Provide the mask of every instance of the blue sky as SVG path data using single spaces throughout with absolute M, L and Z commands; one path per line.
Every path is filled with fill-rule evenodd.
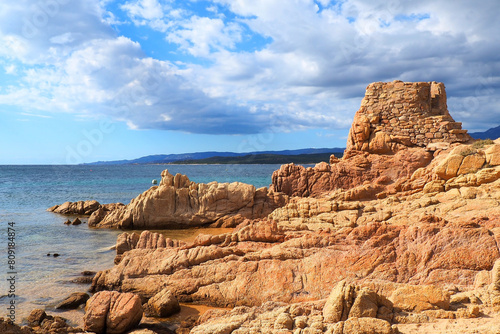
M 180 0 L 136 0 L 124 1 L 102 0 L 20 0 L 0 3 L 0 164 L 23 164 L 78 163 L 102 160 L 129 159 L 147 155 L 215 150 L 240 152 L 318 147 L 344 147 L 350 125 L 368 84 L 375 81 L 443 81 L 447 87 L 448 108 L 454 118 L 470 131 L 481 131 L 500 124 L 499 84 L 500 64 L 500 22 L 496 17 L 500 10 L 500 2 L 493 0 L 474 5 L 469 1 L 454 1 L 452 5 L 444 1 L 302 0 Z

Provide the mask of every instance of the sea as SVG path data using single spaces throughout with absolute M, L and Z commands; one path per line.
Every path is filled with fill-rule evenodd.
M 90 286 L 70 282 L 80 276 L 83 271 L 97 271 L 112 268 L 115 254 L 113 247 L 119 234 L 124 231 L 101 229 L 90 229 L 87 225 L 69 226 L 63 224 L 69 217 L 46 211 L 50 207 L 67 201 L 96 200 L 102 204 L 120 202 L 125 204 L 152 186 L 152 180 L 161 181 L 161 172 L 167 168 L 171 174 L 181 173 L 188 176 L 190 180 L 200 183 L 217 182 L 242 182 L 251 184 L 258 188 L 270 185 L 272 172 L 281 165 L 261 165 L 39 165 L 0 165 L 0 278 L 0 317 L 15 318 L 16 323 L 23 324 L 32 309 L 41 308 L 50 314 L 61 315 L 74 325 L 81 325 L 83 310 L 59 312 L 54 307 L 73 292 L 86 292 Z M 171 231 L 171 238 L 190 240 L 200 233 L 204 233 L 203 229 Z

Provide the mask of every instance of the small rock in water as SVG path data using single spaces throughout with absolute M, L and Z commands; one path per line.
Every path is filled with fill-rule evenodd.
M 90 297 L 87 293 L 86 293 L 77 292 L 73 293 L 61 302 L 54 308 L 58 309 L 77 309 L 80 305 L 85 304 Z
M 70 281 L 71 283 L 80 284 L 91 284 L 93 281 L 93 276 L 81 276 L 83 277 L 78 277 Z
M 71 223 L 71 222 L 69 219 L 63 223 L 66 225 L 70 225 Z
M 83 276 L 94 276 L 96 273 L 97 272 L 91 271 L 84 271 L 80 274 Z
M 72 223 L 72 225 L 78 225 L 82 224 L 81 220 L 78 218 L 76 218 Z
M 82 284 L 91 284 L 96 273 L 97 272 L 89 271 L 84 271 L 81 273 L 81 277 L 78 277 L 72 280 L 71 279 L 71 283 Z
M 57 253 L 55 253 L 54 252 L 53 257 L 58 257 L 61 255 Z

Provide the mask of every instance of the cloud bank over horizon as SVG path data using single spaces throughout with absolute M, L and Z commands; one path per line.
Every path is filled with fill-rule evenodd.
M 27 0 L 0 4 L 0 79 L 0 105 L 18 107 L 22 112 L 53 118 L 60 112 L 87 118 L 105 117 L 126 123 L 130 129 L 158 129 L 200 134 L 242 135 L 266 132 L 286 132 L 309 129 L 348 129 L 368 83 L 376 81 L 443 81 L 447 88 L 449 109 L 453 117 L 470 130 L 483 130 L 500 123 L 500 106 L 498 94 L 500 83 L 500 23 L 496 18 L 500 5 L 496 0 L 485 1 L 473 6 L 467 1 L 455 1 L 453 5 L 427 0 L 416 2 L 353 0 L 341 1 L 317 0 L 298 0 L 291 3 L 275 0 L 213 0 L 209 1 L 151 0 L 43 0 L 37 3 Z

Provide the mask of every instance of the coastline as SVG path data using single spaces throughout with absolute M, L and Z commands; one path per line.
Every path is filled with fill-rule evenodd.
M 0 214 L 2 225 L 12 222 L 16 223 L 18 253 L 15 260 L 19 266 L 19 279 L 16 285 L 16 323 L 26 323 L 26 318 L 33 309 L 46 307 L 48 313 L 62 316 L 69 319 L 71 324 L 79 324 L 82 320 L 82 311 L 61 312 L 54 310 L 54 306 L 73 292 L 85 292 L 90 285 L 85 286 L 67 282 L 79 277 L 80 272 L 104 270 L 112 266 L 115 253 L 111 248 L 115 246 L 117 237 L 121 232 L 116 230 L 98 230 L 88 229 L 87 224 L 76 226 L 65 226 L 63 222 L 69 218 L 73 220 L 77 217 L 85 221 L 81 216 L 76 215 L 68 217 L 46 212 L 46 209 L 56 203 L 84 198 L 97 199 L 103 202 L 128 202 L 139 194 L 151 187 L 151 179 L 157 177 L 165 166 L 131 166 L 95 167 L 72 165 L 10 165 L 0 167 L 4 182 L 0 188 L 3 210 Z M 251 182 L 269 185 L 271 171 L 275 167 L 266 167 L 255 173 L 244 166 L 235 176 L 216 166 L 198 166 L 169 166 L 191 174 L 204 182 L 216 178 L 234 178 L 252 174 L 258 176 L 246 178 Z M 181 230 L 175 238 L 193 239 L 188 230 Z M 0 306 L 4 309 L 9 301 L 6 294 L 0 301 Z M 3 295 L 8 288 L 2 279 L 0 286 Z M 1 229 L 2 236 L 7 237 L 7 229 Z M 52 257 L 54 253 L 61 254 L 56 258 Z M 198 228 L 194 233 L 203 233 Z M 5 317 L 5 310 L 0 317 Z M 1 270 L 6 273 L 5 266 Z
M 406 83 L 396 82 L 370 84 L 350 130 L 345 155 L 340 159 L 332 155 L 329 160 L 308 168 L 293 164 L 283 165 L 273 172 L 269 188 L 238 182 L 195 182 L 182 174 L 164 170 L 158 185 L 150 187 L 126 204 L 101 204 L 95 201 L 66 202 L 48 209 L 66 215 L 86 213 L 90 234 L 125 231 L 117 236 L 114 265 L 96 273 L 89 290 L 94 294 L 87 300 L 83 324 L 85 330 L 123 333 L 153 321 L 158 323 L 179 311 L 194 311 L 194 317 L 181 320 L 177 333 L 206 334 L 216 332 L 239 333 L 266 332 L 327 333 L 376 333 L 385 334 L 412 333 L 431 328 L 443 333 L 453 328 L 459 333 L 500 324 L 487 319 L 495 316 L 500 304 L 500 163 L 500 139 L 474 141 L 446 109 L 446 97 L 443 83 Z M 188 243 L 179 239 L 181 234 L 164 230 L 173 228 L 216 227 L 191 236 Z M 242 165 L 231 173 L 241 176 Z M 224 174 L 229 169 L 213 165 Z M 414 106 L 420 106 L 420 113 L 415 113 Z M 406 114 L 412 117 L 410 126 Z M 202 165 L 203 173 L 210 169 Z M 405 103 L 395 103 L 404 98 Z

